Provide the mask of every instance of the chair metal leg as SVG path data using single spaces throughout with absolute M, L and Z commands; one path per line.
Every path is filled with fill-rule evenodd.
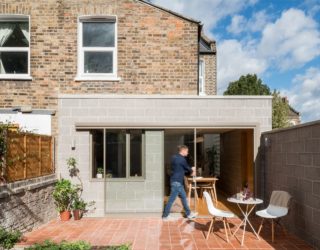
M 214 218 L 212 218 L 208 231 L 206 238 L 206 240 L 208 240 L 211 232 L 214 221 Z
M 258 230 L 257 234 L 260 235 L 260 232 L 263 226 L 264 220 L 264 218 L 262 218 L 261 223 Z
M 226 218 L 223 218 L 223 221 L 225 233 L 228 244 L 229 243 L 229 239 L 228 234 L 226 223 Z
M 271 219 L 272 227 L 272 242 L 274 242 L 274 221 L 275 220 Z

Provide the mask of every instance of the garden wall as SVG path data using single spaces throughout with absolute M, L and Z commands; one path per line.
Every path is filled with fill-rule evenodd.
M 259 178 L 260 184 L 259 189 L 261 194 L 265 201 L 269 201 L 272 190 L 284 190 L 289 192 L 293 197 L 290 208 L 289 214 L 283 221 L 287 229 L 317 247 L 320 247 L 320 149 L 320 121 L 309 123 L 285 129 L 271 131 L 263 133 L 261 140 L 261 146 L 259 154 L 260 158 Z
M 57 212 L 56 212 L 52 195 L 54 184 L 57 180 L 55 174 L 16 182 L 3 185 L 0 185 L 0 226 L 9 229 L 19 230 L 23 232 L 29 231 L 57 217 Z

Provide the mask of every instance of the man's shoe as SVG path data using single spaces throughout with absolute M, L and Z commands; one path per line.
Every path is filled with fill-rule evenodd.
M 165 217 L 162 217 L 162 220 L 165 221 L 171 221 L 175 219 L 169 215 Z
M 191 220 L 191 219 L 195 219 L 197 217 L 198 213 L 191 212 L 187 217 L 187 218 Z

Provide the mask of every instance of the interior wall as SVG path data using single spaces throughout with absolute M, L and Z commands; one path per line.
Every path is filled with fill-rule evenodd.
M 221 158 L 220 179 L 218 183 L 219 188 L 224 192 L 229 195 L 235 194 L 241 190 L 246 182 L 249 184 L 249 188 L 254 192 L 254 180 L 253 157 L 253 130 L 233 130 L 235 131 L 228 132 L 221 134 Z

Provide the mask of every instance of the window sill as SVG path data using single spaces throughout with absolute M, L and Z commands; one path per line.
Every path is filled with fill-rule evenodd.
M 99 76 L 76 76 L 74 80 L 77 81 L 119 81 L 122 79 L 119 77 L 115 77 Z
M 20 76 L 16 75 L 0 75 L 0 80 L 26 80 L 31 81 L 33 78 L 29 75 L 18 75 Z

